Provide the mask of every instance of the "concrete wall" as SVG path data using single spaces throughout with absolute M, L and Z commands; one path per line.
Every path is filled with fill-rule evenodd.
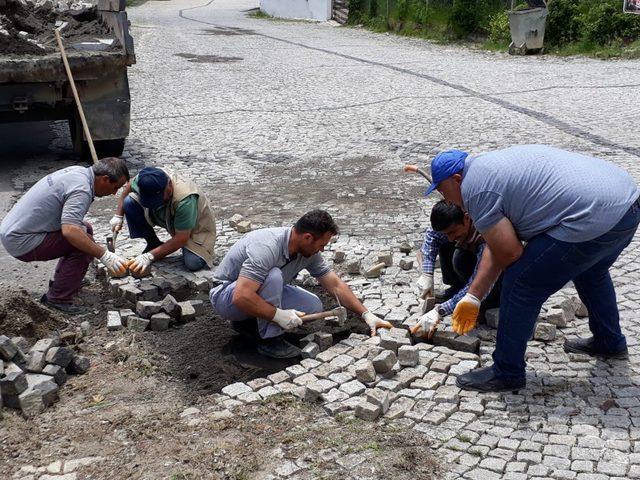
M 260 0 L 260 10 L 274 17 L 294 19 L 306 19 L 322 21 L 328 21 L 331 17 L 331 8 L 332 4 L 331 0 Z

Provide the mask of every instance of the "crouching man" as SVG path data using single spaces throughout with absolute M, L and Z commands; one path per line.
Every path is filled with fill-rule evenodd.
M 484 239 L 475 228 L 470 217 L 456 204 L 442 200 L 435 204 L 431 212 L 430 220 L 432 228 L 427 229 L 421 251 L 423 255 L 422 273 L 416 284 L 416 292 L 421 299 L 434 295 L 434 273 L 436 260 L 439 255 L 443 279 L 450 286 L 441 297 L 436 296 L 436 301 L 442 302 L 421 317 L 419 321 L 410 331 L 414 334 L 431 337 L 444 317 L 452 314 L 457 304 L 468 295 L 469 288 L 475 277 L 485 246 Z M 499 303 L 501 278 L 493 287 L 482 303 L 484 309 L 497 307 Z
M 92 260 L 97 257 L 111 272 L 118 272 L 124 268 L 125 260 L 94 242 L 92 226 L 84 219 L 95 197 L 114 195 L 130 177 L 124 160 L 116 158 L 104 158 L 92 167 L 71 166 L 52 173 L 43 178 L 30 188 L 5 217 L 0 226 L 0 240 L 9 254 L 24 262 L 58 260 L 54 276 L 47 293 L 42 296 L 41 302 L 66 313 L 78 313 L 80 309 L 72 304 L 73 297 L 81 287 L 83 279 Z
M 301 270 L 306 269 L 328 292 L 337 297 L 342 305 L 360 316 L 370 329 L 371 335 L 375 335 L 377 328 L 391 328 L 391 324 L 382 320 L 367 310 L 348 287 L 327 264 L 321 254 L 332 237 L 338 233 L 338 228 L 332 218 L 326 211 L 314 210 L 303 215 L 293 227 L 265 228 L 248 233 L 232 247 L 222 261 L 215 273 L 217 285 L 210 292 L 210 300 L 216 313 L 231 323 L 236 331 L 246 331 L 249 324 L 257 327 L 259 353 L 274 358 L 292 358 L 300 355 L 300 349 L 283 339 L 284 332 L 302 325 L 301 315 L 323 311 L 323 305 L 318 297 L 302 288 L 290 285 Z
M 119 200 L 116 213 L 110 222 L 112 231 L 121 230 L 123 223 L 123 217 L 126 217 L 131 238 L 144 238 L 147 244 L 143 252 L 134 259 L 129 269 L 139 272 L 146 271 L 153 262 L 181 249 L 185 267 L 192 272 L 211 267 L 216 239 L 215 219 L 206 196 L 192 180 L 165 169 L 146 167 L 126 185 Z M 155 225 L 167 230 L 172 237 L 166 243 L 160 242 L 154 230 Z

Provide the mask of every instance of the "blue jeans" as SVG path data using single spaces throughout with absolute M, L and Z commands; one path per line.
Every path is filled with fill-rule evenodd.
M 128 195 L 124 200 L 123 209 L 127 222 L 130 238 L 144 238 L 149 244 L 153 244 L 159 241 L 152 225 L 150 225 L 144 215 L 144 210 L 142 206 Z M 205 260 L 193 252 L 186 248 L 182 248 L 183 262 L 185 267 L 191 271 L 196 271 L 208 268 Z
M 587 308 L 589 315 L 589 325 L 596 347 L 606 352 L 617 352 L 626 347 L 626 340 L 621 331 L 615 291 L 609 272 L 610 267 L 633 238 L 640 222 L 640 207 L 637 201 L 610 231 L 591 241 L 576 243 L 563 242 L 544 234 L 535 237 L 526 245 L 522 257 L 504 271 L 500 307 L 500 321 L 498 326 L 496 346 L 493 356 L 495 374 L 508 379 L 523 379 L 525 375 L 525 353 L 528 341 L 531 337 L 542 305 L 549 297 L 572 280 L 580 298 Z
M 322 303 L 316 295 L 299 287 L 284 284 L 282 272 L 279 268 L 272 268 L 257 293 L 264 300 L 275 307 L 285 309 L 295 309 L 307 314 L 320 312 L 324 309 Z M 213 288 L 210 293 L 210 298 L 214 311 L 225 320 L 232 322 L 238 322 L 248 320 L 253 318 L 236 307 L 232 301 L 237 282 L 223 284 Z M 269 319 L 257 318 L 258 332 L 261 338 L 272 338 L 283 334 L 284 330 Z

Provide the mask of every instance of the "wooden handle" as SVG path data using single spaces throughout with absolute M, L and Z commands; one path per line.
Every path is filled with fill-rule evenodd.
M 92 139 L 84 113 L 77 90 L 61 38 L 58 30 L 54 28 L 55 35 L 65 68 L 72 90 L 83 128 L 83 130 L 87 140 L 92 158 L 94 164 L 98 162 L 97 156 Z
M 311 321 L 325 318 L 335 316 L 339 314 L 339 311 L 335 310 L 331 310 L 331 311 L 320 312 L 318 313 L 310 314 L 300 317 L 303 322 Z

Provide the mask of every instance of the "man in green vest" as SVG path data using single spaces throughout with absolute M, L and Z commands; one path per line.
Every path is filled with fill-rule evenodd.
M 118 231 L 122 228 L 124 216 L 126 218 L 131 238 L 143 238 L 147 241 L 146 249 L 131 262 L 130 269 L 137 273 L 146 271 L 153 262 L 181 249 L 185 267 L 192 272 L 211 267 L 216 236 L 215 219 L 206 196 L 194 182 L 167 169 L 147 167 L 140 171 L 136 177 L 126 184 L 119 200 L 116 213 L 110 221 L 112 231 Z M 164 243 L 159 240 L 154 230 L 154 226 L 162 227 L 170 233 L 171 239 Z

